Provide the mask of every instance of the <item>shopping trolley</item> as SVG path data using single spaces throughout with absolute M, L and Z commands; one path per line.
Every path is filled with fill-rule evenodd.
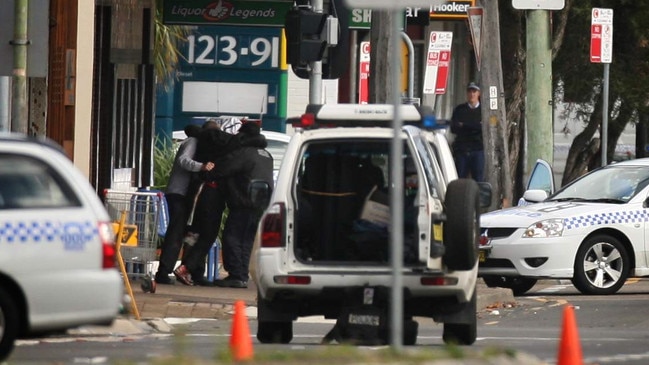
M 120 247 L 127 277 L 134 279 L 144 278 L 146 282 L 151 282 L 153 265 L 157 255 L 158 239 L 165 232 L 161 232 L 162 222 L 166 216 L 163 193 L 155 191 L 125 191 L 106 189 L 104 193 L 104 201 L 106 209 L 114 225 L 114 229 L 117 233 L 122 228 Z M 120 227 L 120 220 L 123 213 L 125 215 L 123 227 Z

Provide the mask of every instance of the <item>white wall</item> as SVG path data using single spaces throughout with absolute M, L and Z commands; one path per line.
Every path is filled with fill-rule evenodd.
M 74 165 L 78 168 L 88 177 L 90 176 L 90 170 L 91 148 L 90 143 L 91 139 L 92 105 L 93 57 L 94 41 L 94 16 L 95 6 L 94 1 L 78 0 L 78 15 L 77 34 L 75 106 L 74 151 Z

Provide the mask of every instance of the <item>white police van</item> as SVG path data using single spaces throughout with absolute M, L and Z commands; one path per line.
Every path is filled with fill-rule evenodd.
M 334 338 L 356 342 L 387 343 L 388 336 L 388 303 L 392 276 L 390 260 L 389 226 L 391 210 L 388 198 L 391 174 L 389 160 L 394 131 L 392 125 L 394 106 L 338 104 L 334 105 L 310 105 L 302 117 L 291 120 L 297 129 L 289 144 L 270 203 L 261 220 L 254 251 L 252 273 L 258 288 L 258 340 L 263 343 L 289 343 L 292 338 L 292 323 L 299 317 L 319 315 L 338 320 Z M 480 197 L 489 199 L 490 189 L 485 185 L 485 195 L 479 193 L 480 187 L 472 180 L 458 179 L 450 149 L 443 132 L 436 123 L 431 110 L 403 104 L 400 109 L 404 124 L 400 137 L 403 141 L 404 193 L 403 283 L 404 287 L 404 344 L 416 344 L 417 324 L 412 317 L 428 317 L 444 324 L 444 341 L 471 345 L 476 339 L 476 309 L 477 251 Z
M 53 331 L 58 331 L 86 324 L 110 324 L 117 317 L 123 294 L 122 280 L 115 266 L 116 252 L 113 233 L 108 216 L 100 200 L 84 176 L 73 165 L 58 146 L 45 140 L 38 140 L 15 134 L 0 134 L 0 361 L 8 357 L 17 337 Z

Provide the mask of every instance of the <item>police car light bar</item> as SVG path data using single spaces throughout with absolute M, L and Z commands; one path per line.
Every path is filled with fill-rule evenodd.
M 394 116 L 394 106 L 383 104 L 326 104 L 324 105 L 308 105 L 305 115 L 295 118 L 291 118 L 286 121 L 294 126 L 292 127 L 305 129 L 342 127 L 391 127 Z M 430 108 L 426 107 L 418 107 L 414 105 L 400 105 L 401 116 L 403 124 L 416 126 L 428 129 L 444 128 L 445 126 L 438 123 Z

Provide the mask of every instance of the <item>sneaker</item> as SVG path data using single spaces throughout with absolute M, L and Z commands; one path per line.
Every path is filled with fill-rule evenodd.
M 178 280 L 184 284 L 189 286 L 193 286 L 194 285 L 190 275 L 187 269 L 183 264 L 176 269 L 174 270 L 174 274 Z
M 183 240 L 183 243 L 191 247 L 197 242 L 199 235 L 200 234 L 196 233 L 188 232 L 185 236 Z
M 227 278 L 219 280 L 214 280 L 214 285 L 218 286 L 219 287 L 240 288 L 247 288 L 247 281 L 232 279 L 228 277 Z
M 154 281 L 158 284 L 174 285 L 174 281 L 168 275 L 161 272 L 157 272 L 154 278 Z

